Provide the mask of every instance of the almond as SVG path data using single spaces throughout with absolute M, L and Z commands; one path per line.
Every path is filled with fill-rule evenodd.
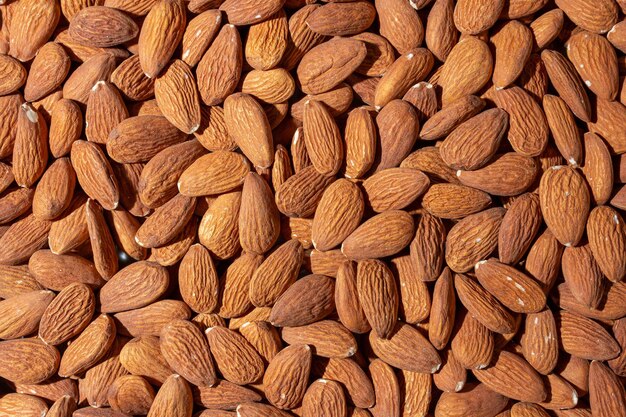
M 135 22 L 123 12 L 113 8 L 101 6 L 93 6 L 83 8 L 72 17 L 69 27 L 69 34 L 72 39 L 77 42 L 88 46 L 105 48 L 118 45 L 131 40 L 138 35 L 139 30 Z
M 347 119 L 344 137 L 346 152 L 346 165 L 345 174 L 346 178 L 360 178 L 369 170 L 374 161 L 376 150 L 376 128 L 372 117 L 366 108 L 362 107 L 352 110 L 349 114 Z
M 275 406 L 281 409 L 290 409 L 294 408 L 301 403 L 307 387 L 312 358 L 310 346 L 306 345 L 295 344 L 287 347 L 272 359 L 267 367 L 263 381 L 265 388 L 265 394 L 270 402 Z
M 250 26 L 247 40 L 245 48 L 245 56 L 246 60 L 251 66 L 257 70 L 268 70 L 277 66 L 280 62 L 287 49 L 289 28 L 287 17 L 282 9 L 265 20 Z
M 438 371 L 441 366 L 441 360 L 437 352 L 427 339 L 423 336 L 414 328 L 407 324 L 398 323 L 393 333 L 389 339 L 378 338 L 374 332 L 370 332 L 369 338 L 372 349 L 377 356 L 389 365 L 400 369 L 414 372 L 431 373 Z
M 380 32 L 402 55 L 410 50 L 420 46 L 424 38 L 424 29 L 420 18 L 413 9 L 407 2 L 400 0 L 377 0 L 375 4 L 380 23 Z
M 428 15 L 425 32 L 425 41 L 428 48 L 440 61 L 445 62 L 452 49 L 458 40 L 458 32 L 454 23 L 454 2 L 450 0 L 435 0 L 431 9 Z
M 313 246 L 317 249 L 322 251 L 332 249 L 344 240 L 359 225 L 364 209 L 364 204 L 361 192 L 356 186 L 349 181 L 340 179 L 333 183 L 324 191 L 313 220 L 311 235 Z
M 229 96 L 224 103 L 224 108 L 225 122 L 229 135 L 233 138 L 244 154 L 255 166 L 262 168 L 266 168 L 272 165 L 273 161 L 274 151 L 272 133 L 266 116 L 260 104 L 252 96 L 242 93 Z
M 587 30 L 598 33 L 605 33 L 617 22 L 618 16 L 618 10 L 617 5 L 613 2 L 603 0 L 597 3 L 593 3 L 593 9 L 589 9 L 592 4 L 587 0 L 559 0 L 555 3 L 559 6 L 575 24 Z
M 511 152 L 502 155 L 496 156 L 491 163 L 480 169 L 472 171 L 457 171 L 457 176 L 462 184 L 488 193 L 495 196 L 511 196 L 518 195 L 527 190 L 533 183 L 537 175 L 538 169 L 537 165 L 534 159 L 519 154 L 515 152 Z M 507 173 L 506 182 L 502 174 Z M 497 177 L 500 181 L 495 181 Z
M 51 301 L 44 312 L 39 325 L 39 337 L 45 342 L 50 345 L 58 345 L 78 335 L 90 322 L 95 310 L 95 298 L 93 292 L 89 286 L 81 283 L 75 283 L 67 286 Z
M 42 1 L 34 0 L 29 0 L 16 5 L 12 13 L 12 19 L 17 22 L 23 22 L 19 25 L 14 25 L 11 31 L 10 46 L 10 55 L 23 62 L 29 61 L 34 57 L 41 46 L 43 46 L 52 34 L 60 18 L 60 8 L 58 3 L 53 0 L 46 0 Z
M 462 123 L 451 132 L 443 142 L 439 150 L 442 158 L 451 168 L 471 171 L 482 167 L 495 155 L 508 125 L 508 114 L 502 109 L 492 109 L 483 112 Z
M 307 344 L 312 348 L 312 352 L 316 355 L 324 357 L 337 358 L 343 358 L 351 356 L 356 352 L 357 347 L 356 342 L 350 331 L 336 321 L 328 320 L 323 320 L 312 324 L 296 327 L 285 327 L 282 332 L 282 337 L 284 341 L 291 345 L 296 344 Z
M 193 401 L 191 389 L 185 379 L 176 374 L 167 378 L 157 393 L 147 415 L 151 417 L 155 416 L 168 415 L 179 417 L 187 416 L 193 412 Z
M 495 100 L 498 106 L 509 114 L 509 129 L 508 138 L 514 150 L 522 155 L 531 157 L 541 154 L 546 147 L 548 140 L 548 124 L 544 113 L 541 108 L 525 90 L 519 87 L 509 87 L 511 88 L 497 91 L 495 96 Z
M 538 372 L 545 375 L 553 371 L 559 357 L 558 346 L 558 340 L 556 324 L 551 310 L 546 309 L 540 312 L 529 314 L 526 319 L 525 326 L 521 340 L 520 339 L 523 356 Z
M 393 275 L 387 266 L 383 262 L 376 260 L 363 260 L 358 262 L 357 271 L 357 288 L 359 301 L 366 317 L 370 325 L 376 333 L 378 337 L 386 339 L 390 338 L 395 327 L 399 301 L 398 290 Z
M 473 280 L 464 275 L 458 274 L 455 277 L 455 287 L 459 298 L 461 302 L 468 310 L 472 316 L 486 327 L 495 332 L 503 334 L 512 332 L 514 328 L 514 318 L 511 313 L 502 306 L 493 295 L 486 290 Z
M 7 300 L 0 301 L 0 310 L 3 319 L 0 323 L 0 339 L 15 339 L 26 336 L 37 330 L 40 321 L 47 307 L 53 299 L 55 294 L 50 291 L 43 290 L 39 291 L 33 291 L 12 297 Z
M 561 98 L 566 102 L 574 114 L 580 119 L 589 123 L 591 110 L 588 97 L 581 80 L 577 74 L 573 64 L 557 51 L 550 50 L 546 49 L 540 54 L 551 82 Z
M 161 352 L 168 363 L 174 371 L 178 372 L 193 384 L 200 386 L 213 386 L 216 382 L 216 377 L 212 359 L 209 353 L 209 346 L 207 340 L 202 333 L 195 325 L 190 322 L 182 320 L 174 320 L 162 329 L 160 337 L 160 346 Z
M 324 43 L 315 47 L 304 55 L 297 69 L 297 75 L 303 91 L 308 94 L 317 94 L 325 92 L 331 89 L 343 81 L 355 70 L 359 67 L 367 55 L 367 51 L 364 43 L 354 39 L 342 39 L 338 38 Z M 324 72 L 320 72 L 319 68 L 325 68 Z
M 626 266 L 623 259 L 613 255 L 620 253 L 622 247 L 626 244 L 623 219 L 616 211 L 609 207 L 601 206 L 593 209 L 590 214 L 587 223 L 587 234 L 589 241 L 589 245 L 595 259 L 604 275 L 612 281 L 616 282 L 623 278 L 626 270 Z
M 271 189 L 265 180 L 257 174 L 253 173 L 248 173 L 245 179 L 243 186 L 239 216 L 239 237 L 242 248 L 246 251 L 261 254 L 266 252 L 275 244 L 280 232 L 280 224 L 279 213 L 276 204 L 273 199 Z
M 475 35 L 488 29 L 495 24 L 498 17 L 501 13 L 505 2 L 500 0 L 492 2 L 481 0 L 462 0 L 456 3 L 454 11 L 454 21 L 456 26 L 462 33 Z
M 451 51 L 447 58 L 442 70 L 438 83 L 443 89 L 442 98 L 443 104 L 449 104 L 470 94 L 474 94 L 478 91 L 488 82 L 492 75 L 493 67 L 493 61 L 492 56 L 486 43 L 479 39 L 471 36 L 460 40 Z
M 220 373 L 227 379 L 234 383 L 245 384 L 257 381 L 262 377 L 264 370 L 264 365 L 260 356 L 243 336 L 231 330 L 217 326 L 217 327 L 208 328 L 205 332 L 209 343 L 210 349 Z
M 531 313 L 540 311 L 545 305 L 545 295 L 539 285 L 534 282 L 531 278 L 511 267 L 492 258 L 484 261 L 478 262 L 475 267 L 475 273 L 478 280 L 483 286 L 488 291 L 507 307 L 515 312 Z
M 569 38 L 567 46 L 568 57 L 574 65 L 580 76 L 584 81 L 586 86 L 599 97 L 606 100 L 612 100 L 616 97 L 618 90 L 618 83 L 619 79 L 617 65 L 617 59 L 615 51 L 609 42 L 602 36 L 595 34 L 581 31 Z
M 230 24 L 222 27 L 222 28 L 198 64 L 196 71 L 197 85 L 203 102 L 207 105 L 217 105 L 223 102 L 225 98 L 233 92 L 239 81 L 241 75 L 242 65 L 242 48 L 240 36 L 234 25 Z
M 380 140 L 379 153 L 374 163 L 374 169 L 378 171 L 389 168 L 397 167 L 405 157 L 409 154 L 417 139 L 419 128 L 419 120 L 417 114 L 411 105 L 403 100 L 396 99 L 390 102 L 382 109 L 376 118 L 376 123 L 378 127 Z
M 513 264 L 518 263 L 530 247 L 538 232 L 542 222 L 542 216 L 538 196 L 533 193 L 527 193 L 520 196 L 513 201 L 504 215 L 500 228 L 498 236 L 498 246 L 499 258 L 502 263 Z
M 233 190 L 243 184 L 244 180 L 250 169 L 247 159 L 241 155 L 233 152 L 225 151 L 217 151 L 199 158 L 186 169 L 182 174 L 178 182 L 178 188 L 181 194 L 188 196 L 199 196 L 217 194 Z
M 544 172 L 539 189 L 541 207 L 545 222 L 550 230 L 561 243 L 566 246 L 575 246 L 581 238 L 584 231 L 589 210 L 589 192 L 582 176 L 572 168 L 561 166 L 555 166 Z
M 116 378 L 111 385 L 107 394 L 107 399 L 112 408 L 119 411 L 132 414 L 137 413 L 147 414 L 154 399 L 154 390 L 150 384 L 141 376 L 127 375 Z
M 273 305 L 286 290 L 295 283 L 300 269 L 303 258 L 303 250 L 299 241 L 293 239 L 284 243 L 268 256 L 258 267 L 250 279 L 248 290 L 250 302 L 255 305 L 260 307 Z
M 408 51 L 391 64 L 385 72 L 377 86 L 374 100 L 374 104 L 377 109 L 382 108 L 392 100 L 403 96 L 413 84 L 423 80 L 433 67 L 434 61 L 433 55 L 426 49 L 422 48 L 416 48 Z
M 182 0 L 163 0 L 156 3 L 149 11 L 141 28 L 138 41 L 138 53 L 142 69 L 148 78 L 156 78 L 166 65 L 180 42 L 186 25 L 186 16 Z
M 613 337 L 600 325 L 592 320 L 569 312 L 562 311 L 557 318 L 557 325 L 560 331 L 560 339 L 563 349 L 568 353 L 585 359 L 594 360 L 606 360 L 615 358 L 620 353 L 620 347 Z
M 582 145 L 579 132 L 573 114 L 565 102 L 560 97 L 547 94 L 543 97 L 543 107 L 549 127 L 558 149 L 563 157 L 567 160 L 568 164 L 575 166 L 582 164 Z
M 506 351 L 501 351 L 495 358 L 491 366 L 481 370 L 472 370 L 477 379 L 491 389 L 510 398 L 516 399 L 520 401 L 528 401 L 533 402 L 543 401 L 547 395 L 544 384 L 538 373 L 523 359 L 517 355 Z
M 617 376 L 603 364 L 594 360 L 590 365 L 589 376 L 589 391 L 591 409 L 593 413 L 604 414 L 610 415 L 611 414 L 619 415 L 624 408 L 626 401 L 621 384 Z
M 322 275 L 309 275 L 298 280 L 285 291 L 276 301 L 272 309 L 269 319 L 270 323 L 277 327 L 290 327 L 301 326 L 313 323 L 324 318 L 330 314 L 334 307 L 334 298 L 335 284 L 330 278 Z
M 495 61 L 492 81 L 496 89 L 502 89 L 507 87 L 515 81 L 522 72 L 527 61 L 532 51 L 533 45 L 533 36 L 531 30 L 521 23 L 514 21 L 510 21 L 497 30 L 492 36 L 490 40 L 495 47 Z
M 422 202 L 425 209 L 435 216 L 446 219 L 452 219 L 461 218 L 480 211 L 490 205 L 491 199 L 487 193 L 468 187 L 462 185 L 450 184 L 433 184 L 424 196 Z
M 444 256 L 444 244 L 447 231 L 443 223 L 439 218 L 427 213 L 423 213 L 416 227 L 416 232 L 410 247 L 410 255 L 414 270 L 420 280 L 425 281 L 433 281 L 438 277 L 442 268 Z
M 351 261 L 346 261 L 340 265 L 336 275 L 335 292 L 335 304 L 340 321 L 345 326 L 351 331 L 355 333 L 364 333 L 370 330 L 370 326 L 365 315 L 358 296 L 356 263 Z
M 414 225 L 413 218 L 408 213 L 398 210 L 390 210 L 377 215 L 368 220 L 351 233 L 343 242 L 341 248 L 342 253 L 351 259 L 360 260 L 360 259 L 386 257 L 396 253 L 408 246 L 412 238 L 414 230 Z

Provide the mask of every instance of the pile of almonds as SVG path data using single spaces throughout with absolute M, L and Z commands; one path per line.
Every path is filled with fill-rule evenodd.
M 626 417 L 626 78 L 626 0 L 0 0 L 0 417 L 291 417 Z

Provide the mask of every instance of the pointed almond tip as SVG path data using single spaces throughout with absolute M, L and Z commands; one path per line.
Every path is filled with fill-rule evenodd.
M 214 329 L 215 326 L 210 326 L 212 327 L 208 327 L 204 332 L 206 334 L 207 334 Z
M 197 124 L 193 126 L 192 127 L 189 131 L 188 134 L 193 134 L 199 129 L 200 125 L 201 124 Z
M 96 82 L 91 89 L 91 91 L 96 91 L 100 88 L 105 85 L 106 81 L 102 80 L 100 80 Z
M 479 267 L 487 262 L 487 260 L 482 260 L 478 262 L 475 265 L 474 269 L 477 270 L 479 269 Z
M 350 347 L 347 352 L 347 357 L 351 357 L 352 356 L 356 353 L 357 349 L 354 347 Z
M 464 381 L 458 381 L 456 385 L 455 386 L 455 392 L 460 392 L 463 388 L 465 384 Z

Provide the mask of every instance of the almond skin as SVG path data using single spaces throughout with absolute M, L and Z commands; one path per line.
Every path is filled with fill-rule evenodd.
M 539 375 L 524 359 L 513 353 L 502 351 L 495 359 L 491 366 L 481 370 L 474 370 L 474 375 L 484 384 L 495 391 L 521 401 L 543 401 L 546 397 L 545 387 Z
M 266 116 L 261 106 L 252 96 L 242 93 L 232 95 L 227 98 L 224 104 L 224 112 L 227 129 L 229 134 L 236 142 L 242 151 L 254 165 L 262 168 L 266 168 L 272 165 L 274 153 L 272 133 Z
M 343 153 L 343 145 L 339 129 L 325 105 L 315 100 L 309 101 L 304 102 L 303 119 L 303 131 L 307 152 L 311 160 L 312 164 L 320 174 L 327 176 L 335 175 L 339 169 L 342 161 Z
M 398 323 L 396 328 L 391 338 L 387 339 L 378 338 L 374 332 L 370 332 L 369 339 L 375 354 L 389 364 L 400 369 L 416 372 L 429 373 L 435 373 L 441 367 L 441 359 L 434 348 L 427 339 L 422 336 L 416 329 L 406 324 Z M 421 354 L 418 361 L 413 354 L 419 351 L 423 353 Z
M 166 65 L 183 36 L 183 32 L 186 24 L 186 16 L 183 3 L 179 0 L 158 1 L 148 14 L 139 34 L 138 45 L 138 53 L 142 69 L 148 78 L 156 78 Z
M 366 56 L 367 52 L 365 45 L 359 41 L 351 39 L 336 39 L 317 46 L 308 52 L 303 58 L 297 70 L 298 78 L 302 86 L 302 90 L 308 94 L 315 94 L 322 93 L 329 90 L 344 80 L 362 63 Z M 327 67 L 331 68 L 323 74 L 318 73 L 317 67 Z M 328 61 L 327 64 L 320 60 Z
M 399 300 L 398 291 L 394 278 L 390 270 L 383 262 L 376 260 L 363 260 L 358 262 L 357 271 L 357 289 L 361 306 L 368 321 L 379 338 L 389 339 L 395 326 L 398 309 Z
M 89 323 L 95 310 L 95 298 L 93 292 L 89 286 L 81 283 L 74 283 L 65 287 L 49 305 L 44 312 L 39 325 L 39 337 L 44 341 L 50 345 L 57 345 L 66 341 L 80 333 Z
M 139 30 L 135 22 L 128 16 L 124 13 L 116 9 L 102 6 L 94 6 L 84 8 L 74 15 L 70 23 L 69 30 L 69 34 L 75 42 L 89 46 L 98 47 L 109 47 L 119 45 L 134 38 L 138 35 Z
M 519 272 L 513 268 L 494 259 L 490 259 L 476 264 L 475 271 L 478 281 L 489 291 L 493 294 L 507 307 L 513 311 L 518 312 L 537 312 L 545 306 L 545 296 L 539 285 L 534 282 L 531 278 Z M 512 286 L 515 288 L 506 289 L 507 286 Z M 505 299 L 511 297 L 512 295 L 512 299 Z M 502 279 L 504 275 L 506 278 Z
M 68 74 L 71 63 L 69 57 L 61 45 L 50 42 L 42 46 L 32 63 L 24 89 L 24 96 L 27 101 L 33 101 L 38 100 L 46 96 L 60 86 Z
M 290 327 L 306 325 L 317 321 L 324 318 L 329 315 L 334 307 L 334 297 L 335 285 L 333 280 L 328 277 L 321 275 L 309 275 L 298 280 L 294 284 L 277 299 L 270 314 L 269 320 L 275 327 Z
M 196 75 L 198 87 L 202 100 L 207 105 L 216 105 L 222 103 L 226 97 L 230 95 L 234 90 L 238 82 L 241 75 L 242 61 L 242 48 L 240 35 L 233 25 L 224 25 L 213 42 L 198 64 L 196 71 Z
M 459 42 L 451 51 L 446 60 L 439 81 L 439 83 L 443 89 L 443 94 L 442 99 L 444 103 L 450 103 L 469 94 L 473 94 L 480 90 L 488 81 L 492 77 L 493 64 L 493 60 L 488 47 L 483 41 L 473 37 L 466 37 Z
M 491 199 L 487 193 L 465 186 L 453 184 L 433 184 L 423 198 L 423 206 L 432 214 L 438 217 L 446 219 L 450 219 L 461 218 L 480 211 L 490 205 Z
M 410 5 L 400 0 L 377 0 L 375 3 L 380 22 L 380 33 L 402 54 L 403 54 L 414 48 L 418 47 L 422 42 L 424 37 L 424 28 L 422 22 Z
M 246 158 L 233 152 L 225 151 L 218 151 L 199 158 L 186 169 L 182 174 L 178 182 L 178 188 L 181 194 L 189 196 L 199 196 L 217 194 L 232 190 L 243 184 L 244 180 L 250 169 L 250 165 Z M 228 170 L 223 168 L 228 166 Z
M 447 236 L 445 244 L 445 258 L 448 265 L 453 271 L 463 273 L 468 271 L 473 268 L 475 264 L 483 259 L 491 253 L 498 245 L 497 237 L 505 214 L 503 209 L 499 208 L 491 208 L 468 216 L 456 223 L 450 230 Z
M 189 134 L 193 133 L 199 128 L 201 119 L 200 100 L 196 85 L 195 80 L 190 68 L 183 61 L 176 60 L 171 63 L 155 81 L 155 95 L 157 103 L 163 114 L 172 124 L 182 131 Z
M 507 127 L 509 118 L 507 113 L 500 109 L 492 109 L 481 113 L 462 123 L 445 139 L 440 149 L 442 159 L 453 169 L 472 170 L 477 169 L 485 165 L 495 154 Z
M 164 357 L 173 370 L 179 373 L 196 386 L 212 386 L 217 382 L 212 358 L 209 353 L 209 346 L 207 340 L 202 333 L 195 325 L 188 321 L 180 320 L 174 320 L 162 329 L 160 337 L 160 348 Z M 193 362 L 189 358 L 194 358 Z
M 310 29 L 317 33 L 328 36 L 340 36 L 353 35 L 364 31 L 373 23 L 376 13 L 375 8 L 370 4 L 366 2 L 355 2 L 342 4 L 344 3 L 329 4 L 316 10 L 308 17 L 306 22 Z
M 23 62 L 31 60 L 36 54 L 39 49 L 48 39 L 54 30 L 60 18 L 60 8 L 57 2 L 52 0 L 46 0 L 42 2 L 34 0 L 30 0 L 19 4 L 13 11 L 12 18 L 18 21 L 24 23 L 14 27 L 10 41 L 10 52 L 13 57 Z
M 120 271 L 115 275 L 102 287 L 99 295 L 100 307 L 101 311 L 107 313 L 114 313 L 143 307 L 148 305 L 157 300 L 164 293 L 168 286 L 169 282 L 169 276 L 165 268 L 151 262 L 141 261 L 128 266 Z
M 584 179 L 572 168 L 561 166 L 555 166 L 544 172 L 541 181 L 539 192 L 542 212 L 547 225 L 556 238 L 565 246 L 576 246 L 583 234 L 589 210 L 590 198 Z
M 324 320 L 304 326 L 296 327 L 285 327 L 282 332 L 282 337 L 284 341 L 291 345 L 300 343 L 310 345 L 313 353 L 319 356 L 333 358 L 344 358 L 352 356 L 356 351 L 356 341 L 350 332 L 343 325 L 331 320 Z
M 209 344 L 212 353 L 218 369 L 223 376 L 234 383 L 245 384 L 253 382 L 261 378 L 264 370 L 264 365 L 260 356 L 243 336 L 231 330 L 220 327 L 212 327 L 205 330 Z
M 340 179 L 331 184 L 324 192 L 316 210 L 311 231 L 311 237 L 313 246 L 317 249 L 323 251 L 332 249 L 345 240 L 360 223 L 364 210 L 364 203 L 362 194 L 358 187 L 349 181 Z
M 625 243 L 624 223 L 621 216 L 614 210 L 609 207 L 604 206 L 594 208 L 590 214 L 587 223 L 587 235 L 589 240 L 589 244 L 594 257 L 599 267 L 607 278 L 612 281 L 616 282 L 623 278 L 626 270 L 623 259 L 613 255 L 620 252 Z
M 304 255 L 302 246 L 299 241 L 293 239 L 286 242 L 280 246 L 263 261 L 254 272 L 250 279 L 248 289 L 249 298 L 252 303 L 257 306 L 269 306 L 275 303 L 284 292 L 296 281 Z
M 356 260 L 370 258 L 378 258 L 392 255 L 398 252 L 408 245 L 412 239 L 414 228 L 413 218 L 408 213 L 398 210 L 391 210 L 375 216 L 364 223 L 351 233 L 344 241 L 341 248 L 342 253 L 348 257 Z
M 277 240 L 280 230 L 278 209 L 272 198 L 272 194 L 268 184 L 263 178 L 254 173 L 248 173 L 243 184 L 242 197 L 239 218 L 239 236 L 241 245 L 244 250 L 258 254 L 262 254 L 268 251 Z
M 310 347 L 306 345 L 295 344 L 287 347 L 274 357 L 267 367 L 263 381 L 265 388 L 265 393 L 269 401 L 275 406 L 281 409 L 291 409 L 299 404 L 304 396 L 311 367 L 312 356 Z

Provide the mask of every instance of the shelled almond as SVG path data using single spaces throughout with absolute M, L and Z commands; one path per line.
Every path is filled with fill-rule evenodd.
M 534 417 L 557 416 L 626 417 L 626 81 L 626 2 L 617 0 L 0 0 L 0 416 L 41 417 Z

